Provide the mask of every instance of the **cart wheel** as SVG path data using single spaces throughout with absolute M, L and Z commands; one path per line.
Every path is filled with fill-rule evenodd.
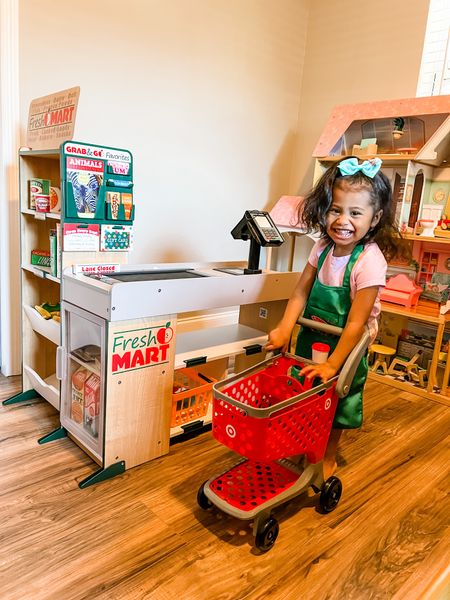
M 270 518 L 264 522 L 263 526 L 259 528 L 255 538 L 255 546 L 262 552 L 266 552 L 271 549 L 275 542 L 277 538 L 279 531 L 279 527 L 278 523 L 275 518 Z
M 204 482 L 200 487 L 197 494 L 197 502 L 200 507 L 204 510 L 206 510 L 212 507 L 213 505 L 209 499 L 207 497 L 204 491 L 204 487 L 206 482 Z
M 342 484 L 339 478 L 332 476 L 326 480 L 322 487 L 319 501 L 322 512 L 327 513 L 333 511 L 336 507 L 340 499 L 342 492 Z

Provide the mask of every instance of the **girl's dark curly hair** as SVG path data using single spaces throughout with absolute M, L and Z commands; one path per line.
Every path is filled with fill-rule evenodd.
M 306 228 L 309 233 L 319 230 L 323 238 L 330 240 L 326 230 L 326 217 L 333 200 L 333 189 L 337 187 L 348 186 L 352 188 L 361 188 L 369 191 L 374 213 L 382 210 L 380 221 L 372 228 L 368 232 L 361 242 L 366 243 L 373 241 L 377 243 L 387 260 L 398 256 L 409 259 L 411 253 L 409 246 L 401 236 L 394 224 L 394 219 L 392 203 L 392 192 L 390 183 L 387 177 L 380 171 L 372 178 L 359 171 L 353 175 L 342 175 L 339 169 L 340 162 L 332 165 L 321 177 L 317 184 L 306 196 L 303 204 L 299 206 L 299 220 Z M 343 160 L 351 157 L 343 157 Z

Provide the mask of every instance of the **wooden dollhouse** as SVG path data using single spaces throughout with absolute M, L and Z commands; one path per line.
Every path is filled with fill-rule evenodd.
M 372 372 L 370 377 L 379 378 L 397 387 L 407 386 L 409 390 L 417 393 L 446 395 L 450 372 L 450 361 L 442 359 L 441 347 L 448 335 L 445 330 L 449 314 L 440 314 L 439 302 L 445 301 L 450 281 L 450 232 L 450 169 L 450 96 L 405 99 L 338 106 L 332 112 L 313 153 L 315 160 L 314 182 L 334 162 L 346 155 L 354 154 L 363 158 L 380 157 L 383 161 L 382 171 L 390 178 L 393 191 L 395 219 L 404 236 L 411 241 L 413 258 L 417 269 L 414 282 L 410 284 L 414 298 L 407 294 L 403 303 L 399 299 L 405 286 L 399 291 L 397 283 L 399 275 L 393 277 L 386 287 L 381 318 L 394 317 L 397 322 L 396 350 L 398 355 L 410 348 L 414 352 L 414 344 L 402 343 L 402 332 L 409 331 L 412 322 L 433 327 L 434 348 L 422 365 L 426 369 L 428 377 L 405 382 L 403 378 L 390 378 Z M 381 342 L 388 345 L 393 341 L 384 335 L 387 328 L 380 326 Z M 418 300 L 417 289 L 424 289 Z
M 450 95 L 372 102 L 338 106 L 331 113 L 313 153 L 315 159 L 314 184 L 330 165 L 349 155 L 355 155 L 363 159 L 379 156 L 383 162 L 382 170 L 390 180 L 393 191 L 395 219 L 405 238 L 411 241 L 415 269 L 407 265 L 396 265 L 415 279 L 411 283 L 414 299 L 405 293 L 404 284 L 398 289 L 394 280 L 390 292 L 398 301 L 382 302 L 382 316 L 395 316 L 400 325 L 395 339 L 397 344 L 409 320 L 434 327 L 434 346 L 431 357 L 421 366 L 426 368 L 428 377 L 421 377 L 414 388 L 407 388 L 417 393 L 446 395 L 450 371 L 450 361 L 446 358 L 443 363 L 441 348 L 448 336 L 445 330 L 450 313 L 440 314 L 439 302 L 445 302 L 445 292 L 450 284 Z M 412 386 L 403 381 L 372 373 L 372 376 L 397 387 Z M 295 235 L 301 234 L 301 224 L 287 227 Z M 292 223 L 292 217 L 283 213 L 283 226 Z M 389 333 L 385 339 L 379 339 L 383 345 L 393 344 Z M 418 286 L 424 289 L 417 305 Z M 421 300 L 422 296 L 434 300 L 428 304 Z M 402 303 L 399 299 L 402 295 L 410 299 Z M 276 204 L 272 212 L 278 212 Z

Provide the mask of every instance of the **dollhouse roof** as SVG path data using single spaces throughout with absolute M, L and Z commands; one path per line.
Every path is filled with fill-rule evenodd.
M 294 231 L 305 233 L 305 226 L 299 221 L 299 209 L 304 199 L 302 196 L 289 196 L 285 195 L 278 200 L 270 212 L 270 215 L 277 226 L 283 231 Z
M 315 158 L 327 156 L 352 123 L 358 120 L 363 120 L 401 117 L 407 117 L 440 114 L 450 114 L 450 95 L 438 96 L 391 100 L 379 101 L 355 104 L 340 105 L 333 109 L 313 152 Z M 434 134 L 438 134 L 446 123 L 446 130 L 441 139 L 438 135 L 434 143 L 434 148 L 428 148 L 427 156 L 431 155 L 441 143 L 438 153 L 442 155 L 445 146 L 447 154 L 449 141 L 444 141 L 448 133 L 448 118 L 444 123 Z M 429 141 L 435 136 L 433 134 Z
M 424 162 L 433 166 L 440 166 L 444 163 L 450 163 L 450 117 L 449 115 L 442 125 L 431 135 L 429 139 L 416 155 L 415 160 L 419 162 Z

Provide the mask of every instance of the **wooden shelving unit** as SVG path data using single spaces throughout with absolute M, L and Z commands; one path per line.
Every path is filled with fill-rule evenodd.
M 369 370 L 369 375 L 371 379 L 391 385 L 396 388 L 411 392 L 423 396 L 430 396 L 443 402 L 450 405 L 450 399 L 447 393 L 450 370 L 450 353 L 447 354 L 447 358 L 444 364 L 444 371 L 442 379 L 443 385 L 439 389 L 437 383 L 437 369 L 442 367 L 442 362 L 439 361 L 439 356 L 445 330 L 450 322 L 450 314 L 434 316 L 421 312 L 416 308 L 409 309 L 393 304 L 382 302 L 382 312 L 398 315 L 416 321 L 436 325 L 436 337 L 427 385 L 424 389 L 407 381 L 403 381 L 384 375 L 379 374 Z
M 19 191 L 21 277 L 22 333 L 23 344 L 22 351 L 22 394 L 5 401 L 12 404 L 39 395 L 59 410 L 60 406 L 60 386 L 56 374 L 56 352 L 61 340 L 61 324 L 53 320 L 44 320 L 33 307 L 46 301 L 52 304 L 60 302 L 61 294 L 60 278 L 51 273 L 51 268 L 31 264 L 31 251 L 35 249 L 50 250 L 49 234 L 51 230 L 64 223 L 64 209 L 62 196 L 61 213 L 41 213 L 31 209 L 29 203 L 28 181 L 33 178 L 49 179 L 52 186 L 62 189 L 61 179 L 60 154 L 58 149 L 33 151 L 29 150 L 19 150 Z M 108 262 L 123 263 L 127 260 L 127 253 L 65 252 L 61 248 L 57 259 L 59 263 L 59 273 L 64 267 L 78 263 Z
M 22 310 L 23 359 L 23 393 L 33 389 L 59 410 L 60 388 L 55 372 L 56 349 L 60 342 L 61 328 L 58 322 L 42 318 L 33 307 L 44 302 L 57 303 L 60 299 L 60 280 L 50 273 L 50 268 L 31 265 L 31 253 L 33 249 L 49 250 L 50 246 L 49 236 L 50 230 L 55 228 L 57 223 L 61 221 L 61 215 L 56 213 L 39 213 L 29 208 L 28 181 L 32 178 L 49 179 L 53 186 L 60 187 L 60 162 L 58 149 L 46 151 L 19 151 L 20 230 Z

